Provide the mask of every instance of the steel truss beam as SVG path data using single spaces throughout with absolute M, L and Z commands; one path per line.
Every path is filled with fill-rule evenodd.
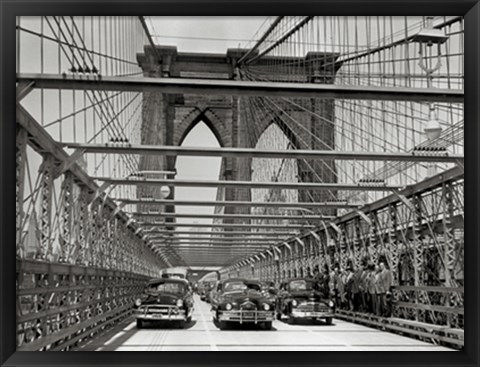
M 186 250 L 193 249 L 191 250 L 199 249 L 207 251 L 211 251 L 215 252 L 216 250 L 237 251 L 247 253 L 251 253 L 252 250 L 256 250 L 261 251 L 269 247 L 261 246 L 252 246 L 246 247 L 239 243 L 229 245 L 216 245 L 211 247 L 205 246 L 201 246 L 197 244 L 187 245 L 183 246 L 173 245 L 171 247 L 176 250 Z M 163 244 L 154 243 L 153 246 L 157 248 L 167 247 Z
M 223 266 L 225 262 L 223 259 L 223 257 L 221 258 L 215 258 L 213 259 L 211 258 L 207 261 L 201 259 L 199 260 L 192 259 L 187 262 L 190 264 L 196 266 L 202 266 L 207 263 L 208 263 L 209 266 Z M 234 260 L 241 256 L 233 256 L 233 257 L 228 260 Z
M 430 191 L 436 187 L 440 187 L 443 183 L 461 179 L 464 177 L 464 169 L 458 165 L 446 171 L 438 174 L 416 184 L 410 185 L 396 193 L 383 198 L 373 203 L 362 206 L 360 210 L 365 213 L 372 212 L 387 207 L 391 204 L 401 201 L 399 195 L 407 198 L 412 197 L 416 194 L 421 194 L 424 192 Z M 358 212 L 350 212 L 334 220 L 336 224 L 350 220 L 358 216 Z
M 38 250 L 37 257 L 49 261 L 51 260 L 52 252 L 52 240 L 51 236 L 52 228 L 53 189 L 54 157 L 50 155 L 46 155 L 39 169 L 41 176 L 41 184 L 40 218 L 39 224 L 40 230 L 40 247 Z
M 221 269 L 217 267 L 198 267 L 194 266 L 196 267 L 189 267 L 190 270 L 195 271 L 208 271 L 213 272 Z
M 52 196 L 53 182 L 59 166 L 71 161 L 71 157 L 62 148 L 28 112 L 18 103 L 16 109 L 16 121 L 28 134 L 29 146 L 44 157 L 44 164 L 40 167 L 41 187 L 41 206 L 39 212 L 40 247 L 37 254 L 39 258 L 47 259 L 51 253 L 52 240 L 50 236 L 52 229 Z M 78 254 L 72 255 L 71 261 L 75 257 L 77 262 L 95 266 L 99 244 L 102 234 L 98 226 L 106 221 L 96 216 L 98 203 L 89 199 L 101 189 L 77 163 L 73 161 L 64 172 L 73 175 L 73 182 L 80 187 L 81 195 L 79 199 L 74 202 L 80 217 L 74 223 L 79 234 L 78 238 L 84 242 L 79 244 Z M 120 264 L 123 260 L 125 265 L 115 265 L 116 268 L 124 267 L 130 271 L 152 275 L 155 268 L 163 264 L 144 243 L 139 237 L 133 235 L 135 227 L 127 229 L 126 224 L 129 217 L 122 211 L 118 211 L 115 216 L 116 223 L 114 232 L 119 232 L 123 233 L 120 243 L 137 244 L 133 246 L 125 246 L 126 252 L 122 253 L 117 260 Z M 114 211 L 118 207 L 108 196 L 103 201 L 103 209 Z M 92 204 L 93 209 L 89 211 L 88 204 Z M 107 256 L 112 256 L 108 252 Z
M 398 152 L 359 152 L 343 151 L 321 150 L 273 150 L 242 148 L 215 148 L 163 146 L 151 145 L 130 145 L 119 143 L 95 144 L 73 143 L 62 143 L 64 147 L 81 150 L 90 153 L 128 154 L 151 155 L 172 156 L 217 157 L 250 158 L 300 159 L 343 160 L 370 161 L 393 161 L 426 162 L 455 163 L 464 161 L 464 156 L 456 154 L 452 155 L 445 152 L 430 152 L 430 154 L 421 154 Z
M 227 247 L 217 248 L 218 249 L 213 248 L 207 249 L 209 248 L 193 247 L 193 246 L 189 248 L 185 247 L 181 248 L 177 247 L 173 247 L 173 249 L 183 256 L 188 255 L 189 250 L 193 253 L 208 253 L 212 254 L 216 253 L 229 254 L 229 253 L 233 254 L 242 255 L 242 254 L 249 255 L 253 252 L 260 252 L 265 250 L 261 248 L 257 248 L 253 247 L 245 249 L 239 248 L 235 248 L 233 245 L 231 248 Z M 160 249 L 167 249 L 167 247 L 161 245 L 157 245 L 153 248 Z
M 270 231 L 266 232 L 254 231 L 255 232 L 245 231 L 181 231 L 163 230 L 159 230 L 154 232 L 157 234 L 172 235 L 201 235 L 222 236 L 221 239 L 225 236 L 241 235 L 248 238 L 245 239 L 249 239 L 248 236 L 264 236 L 262 237 L 273 236 L 277 237 L 286 236 L 291 236 L 295 234 L 295 232 L 279 232 L 275 231 L 275 232 Z M 150 232 L 146 234 L 148 235 Z
M 74 178 L 71 172 L 66 172 L 62 185 L 63 199 L 62 217 L 63 221 L 63 242 L 60 248 L 61 258 L 60 256 L 61 261 L 72 262 L 74 253 L 74 246 L 73 242 L 74 234 L 74 226 L 79 224 L 74 221 L 74 214 L 75 202 L 73 184 L 74 186 Z
M 188 263 L 190 263 L 190 260 L 194 260 L 199 261 L 203 258 L 203 263 L 211 266 L 210 261 L 213 259 L 223 260 L 224 262 L 232 259 L 233 258 L 240 258 L 248 254 L 252 254 L 252 250 L 248 253 L 244 252 L 237 252 L 226 250 L 217 252 L 217 253 L 198 250 L 199 251 L 192 251 L 190 257 L 187 253 L 183 252 L 181 256 L 188 260 Z
M 194 250 L 211 251 L 213 252 L 217 250 L 224 250 L 225 252 L 229 251 L 233 251 L 249 253 L 253 251 L 265 251 L 266 247 L 259 246 L 255 247 L 256 246 L 246 247 L 242 247 L 241 244 L 221 246 L 210 247 L 206 247 L 197 245 L 187 246 L 173 246 L 167 247 L 167 245 L 161 244 L 156 244 L 152 246 L 155 248 L 160 248 L 165 249 L 170 248 L 174 250 L 190 250 L 188 249 Z
M 212 259 L 221 262 L 225 263 L 225 260 L 231 260 L 240 258 L 245 255 L 241 253 L 216 253 L 218 254 L 199 252 L 194 252 L 191 257 L 186 256 L 183 252 L 182 256 L 186 261 L 186 263 L 191 264 L 199 265 L 200 264 L 205 264 L 212 265 Z
M 17 126 L 16 139 L 16 249 L 17 257 L 22 257 L 26 250 L 24 240 L 22 237 L 23 225 L 25 213 L 24 208 L 25 184 L 25 179 L 27 155 L 27 132 L 22 128 Z
M 233 206 L 237 207 L 241 206 L 254 207 L 266 207 L 289 208 L 293 210 L 312 209 L 355 209 L 360 207 L 360 204 L 351 204 L 340 202 L 329 202 L 317 203 L 301 202 L 297 203 L 267 202 L 230 201 L 193 201 L 171 200 L 149 199 L 112 198 L 113 200 L 122 202 L 126 204 L 157 205 L 167 205 L 190 206 Z
M 205 249 L 214 249 L 218 247 L 235 248 L 239 248 L 265 250 L 279 243 L 251 243 L 247 244 L 240 242 L 220 242 L 216 243 L 194 242 L 157 242 L 155 241 L 150 243 L 153 246 L 168 246 L 173 249 L 180 248 L 188 248 L 190 245 L 192 248 L 199 247 Z
M 302 189 L 313 190 L 333 190 L 356 191 L 388 191 L 401 189 L 401 186 L 370 184 L 372 185 L 364 184 L 330 183 L 321 183 L 299 182 L 295 183 L 287 182 L 263 182 L 241 181 L 219 181 L 197 180 L 181 180 L 159 179 L 126 179 L 103 177 L 94 177 L 94 179 L 116 185 L 170 185 L 176 187 L 232 187 L 239 188 L 244 187 L 266 189 L 289 189 L 298 190 Z
M 378 224 L 377 213 L 385 209 L 392 210 L 392 205 L 396 205 L 400 203 L 407 205 L 401 198 L 402 196 L 407 200 L 413 200 L 413 205 L 410 209 L 413 213 L 413 219 L 411 219 L 411 232 L 413 232 L 413 242 L 417 244 L 414 249 L 415 254 L 413 260 L 417 266 L 421 261 L 421 243 L 417 242 L 420 235 L 420 229 L 423 228 L 421 210 L 420 206 L 422 194 L 430 192 L 440 188 L 444 189 L 445 185 L 457 180 L 462 180 L 464 176 L 463 168 L 457 166 L 446 171 L 429 178 L 423 181 L 407 187 L 399 192 L 362 207 L 363 216 L 367 216 L 370 220 L 371 224 L 363 234 L 359 232 L 359 221 L 362 216 L 358 211 L 353 211 L 333 220 L 330 224 L 334 224 L 337 228 L 343 228 L 337 238 L 333 239 L 335 243 L 336 250 L 344 256 L 345 248 L 341 249 L 345 244 L 345 226 L 348 222 L 355 221 L 355 227 L 354 240 L 356 243 L 355 247 L 359 246 L 365 250 L 365 246 L 374 248 L 378 239 L 382 242 L 378 229 Z M 323 255 L 327 263 L 331 260 L 327 254 L 326 243 L 331 239 L 330 228 L 325 226 L 323 230 L 316 234 L 323 248 Z M 390 232 L 389 237 L 393 237 L 400 234 L 405 235 L 404 230 L 396 230 L 395 234 Z M 418 266 L 415 269 L 415 284 L 419 284 Z M 299 236 L 299 238 L 305 239 L 311 235 L 312 233 Z M 285 245 L 281 245 L 280 251 L 284 250 Z M 286 260 L 289 267 L 292 260 Z M 319 233 L 324 237 L 320 241 Z M 292 256 L 292 250 L 289 250 L 289 256 Z M 399 219 L 393 218 L 395 222 Z M 378 253 L 370 254 L 376 256 Z M 293 247 L 293 243 L 289 246 Z
M 17 104 L 24 98 L 33 90 L 34 86 L 34 82 L 30 81 L 25 81 L 18 83 L 18 84 L 16 88 L 16 98 Z
M 247 247 L 252 246 L 252 247 L 259 246 L 257 247 L 266 246 L 271 246 L 279 243 L 279 241 L 258 241 L 246 242 L 241 240 L 224 241 L 226 240 L 213 242 L 197 240 L 188 241 L 166 240 L 161 240 L 157 239 L 155 240 L 151 240 L 150 243 L 155 244 L 165 244 L 174 246 L 179 245 L 186 245 L 184 246 L 193 245 L 199 245 L 208 247 L 210 246 L 214 247 L 218 245 L 227 245 L 232 246 L 239 245 Z
M 45 74 L 32 74 L 22 73 L 17 75 L 17 82 L 34 82 L 34 87 L 39 88 L 61 90 L 85 90 L 155 92 L 170 94 L 227 95 L 246 96 L 305 98 L 380 100 L 397 100 L 421 102 L 437 102 L 464 103 L 464 90 L 415 88 L 358 86 L 326 84 L 266 82 L 249 81 L 163 78 L 106 77 L 108 76 L 96 77 L 69 75 Z
M 70 157 L 62 148 L 46 131 L 21 105 L 17 105 L 16 112 L 16 117 L 17 123 L 21 125 L 28 133 L 32 148 L 36 150 L 40 154 L 51 154 L 57 162 L 68 162 Z M 74 174 L 76 182 L 83 185 L 91 192 L 97 192 L 100 188 L 76 162 L 67 169 Z M 107 197 L 104 203 L 114 209 L 117 207 L 111 199 Z M 118 216 L 122 218 L 126 222 L 128 219 L 125 213 L 119 211 Z
M 136 222 L 139 226 L 156 228 L 163 227 L 167 228 L 172 227 L 189 227 L 208 228 L 212 227 L 225 228 L 256 228 L 289 229 L 301 229 L 316 228 L 312 225 L 270 225 L 264 224 L 260 225 L 254 224 L 213 224 L 187 223 L 166 223 L 156 224 L 145 222 Z M 146 234 L 150 232 L 145 231 Z
M 302 216 L 278 215 L 267 215 L 233 214 L 189 214 L 171 213 L 163 212 L 159 213 L 137 212 L 131 212 L 135 216 L 146 217 L 169 218 L 204 218 L 211 219 L 209 218 L 218 219 L 234 219 L 257 220 L 303 220 L 310 221 L 330 219 L 334 218 L 333 216 L 311 215 Z
M 219 264 L 224 264 L 225 260 L 230 261 L 235 261 L 243 256 L 242 254 L 218 254 L 214 257 L 213 254 L 208 254 L 198 253 L 194 255 L 196 256 L 190 258 L 186 257 L 188 264 L 197 265 L 203 265 L 208 264 L 209 266 L 213 266 Z
M 267 242 L 272 243 L 276 242 L 276 238 L 252 237 L 247 239 L 244 237 L 219 237 L 215 238 L 197 237 L 180 237 L 174 236 L 176 237 L 152 237 L 148 239 L 152 241 L 164 239 L 166 242 L 171 241 L 204 241 L 203 243 L 227 242 L 230 241 L 242 241 L 246 244 L 251 243 L 247 241 L 253 241 L 253 243 L 263 242 Z M 188 243 L 186 242 L 177 242 L 180 243 Z

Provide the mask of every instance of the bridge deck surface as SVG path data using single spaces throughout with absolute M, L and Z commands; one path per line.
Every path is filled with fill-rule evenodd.
M 195 300 L 195 310 L 192 323 L 181 329 L 175 326 L 161 323 L 146 325 L 143 329 L 137 330 L 133 317 L 126 319 L 78 350 L 95 351 L 233 351 L 241 350 L 250 351 L 285 351 L 289 350 L 306 351 L 452 351 L 452 349 L 427 343 L 417 340 L 340 320 L 334 320 L 333 325 L 329 326 L 320 322 L 316 324 L 301 323 L 290 325 L 282 321 L 274 321 L 272 331 L 259 330 L 252 327 L 236 327 L 226 330 L 220 330 L 213 325 L 209 304 L 202 302 L 196 295 Z

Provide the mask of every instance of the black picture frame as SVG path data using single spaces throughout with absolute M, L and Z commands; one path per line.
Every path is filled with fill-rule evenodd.
M 355 365 L 428 366 L 478 366 L 480 361 L 479 316 L 479 301 L 480 287 L 478 266 L 480 262 L 479 249 L 479 186 L 480 98 L 479 68 L 480 62 L 480 5 L 478 0 L 399 0 L 388 1 L 338 0 L 334 1 L 310 0 L 168 0 L 127 0 L 109 1 L 75 0 L 71 1 L 49 0 L 0 0 L 2 65 L 1 70 L 0 173 L 0 264 L 0 366 L 90 366 L 245 366 L 322 365 L 351 366 Z M 272 10 L 279 15 L 465 15 L 465 155 L 465 212 L 465 271 L 466 277 L 465 296 L 465 347 L 463 351 L 449 352 L 351 352 L 347 353 L 333 352 L 165 352 L 160 353 L 144 352 L 76 352 L 66 353 L 16 352 L 15 320 L 15 221 L 14 217 L 15 167 L 15 17 L 19 15 L 241 15 L 247 16 L 271 14 Z

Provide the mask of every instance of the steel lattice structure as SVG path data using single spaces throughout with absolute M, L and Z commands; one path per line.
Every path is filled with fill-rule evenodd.
M 26 350 L 68 348 L 104 322 L 121 316 L 145 279 L 157 275 L 162 268 L 174 266 L 221 266 L 222 277 L 242 276 L 275 281 L 308 274 L 316 264 L 323 269 L 385 260 L 394 272 L 397 299 L 395 314 L 400 318 L 463 329 L 463 217 L 464 213 L 463 176 L 464 131 L 463 108 L 463 17 L 270 17 L 253 41 L 242 49 L 229 49 L 225 55 L 188 54 L 153 43 L 161 40 L 144 17 L 18 17 L 17 52 L 16 219 L 19 300 L 18 345 Z M 176 157 L 197 155 L 221 157 L 221 169 L 217 181 L 175 180 Z M 178 205 L 212 206 L 212 229 L 193 242 L 174 227 L 201 225 L 178 223 Z M 222 147 L 193 149 L 180 145 L 199 120 L 207 123 Z M 175 186 L 216 186 L 218 200 L 211 202 L 183 202 L 175 197 Z M 229 242 L 233 235 L 256 236 L 257 241 Z M 150 230 L 171 234 L 157 241 Z M 125 284 L 126 290 L 112 296 L 119 284 Z M 99 286 L 98 303 L 90 290 Z M 75 328 L 75 335 L 60 331 Z M 171 187 L 165 198 L 164 185 Z

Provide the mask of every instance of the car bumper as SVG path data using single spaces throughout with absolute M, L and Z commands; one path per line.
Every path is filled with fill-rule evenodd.
M 219 321 L 224 321 L 244 323 L 249 323 L 268 322 L 274 320 L 274 311 L 238 311 L 232 310 L 234 311 L 219 311 L 217 317 Z
M 175 306 L 165 306 L 162 305 L 158 306 L 142 306 L 136 310 L 135 315 L 136 319 L 145 320 L 156 320 L 179 321 L 186 321 L 187 317 L 185 310 L 180 309 Z
M 334 313 L 332 312 L 312 311 L 292 310 L 291 315 L 292 317 L 299 318 L 325 318 L 334 317 Z

